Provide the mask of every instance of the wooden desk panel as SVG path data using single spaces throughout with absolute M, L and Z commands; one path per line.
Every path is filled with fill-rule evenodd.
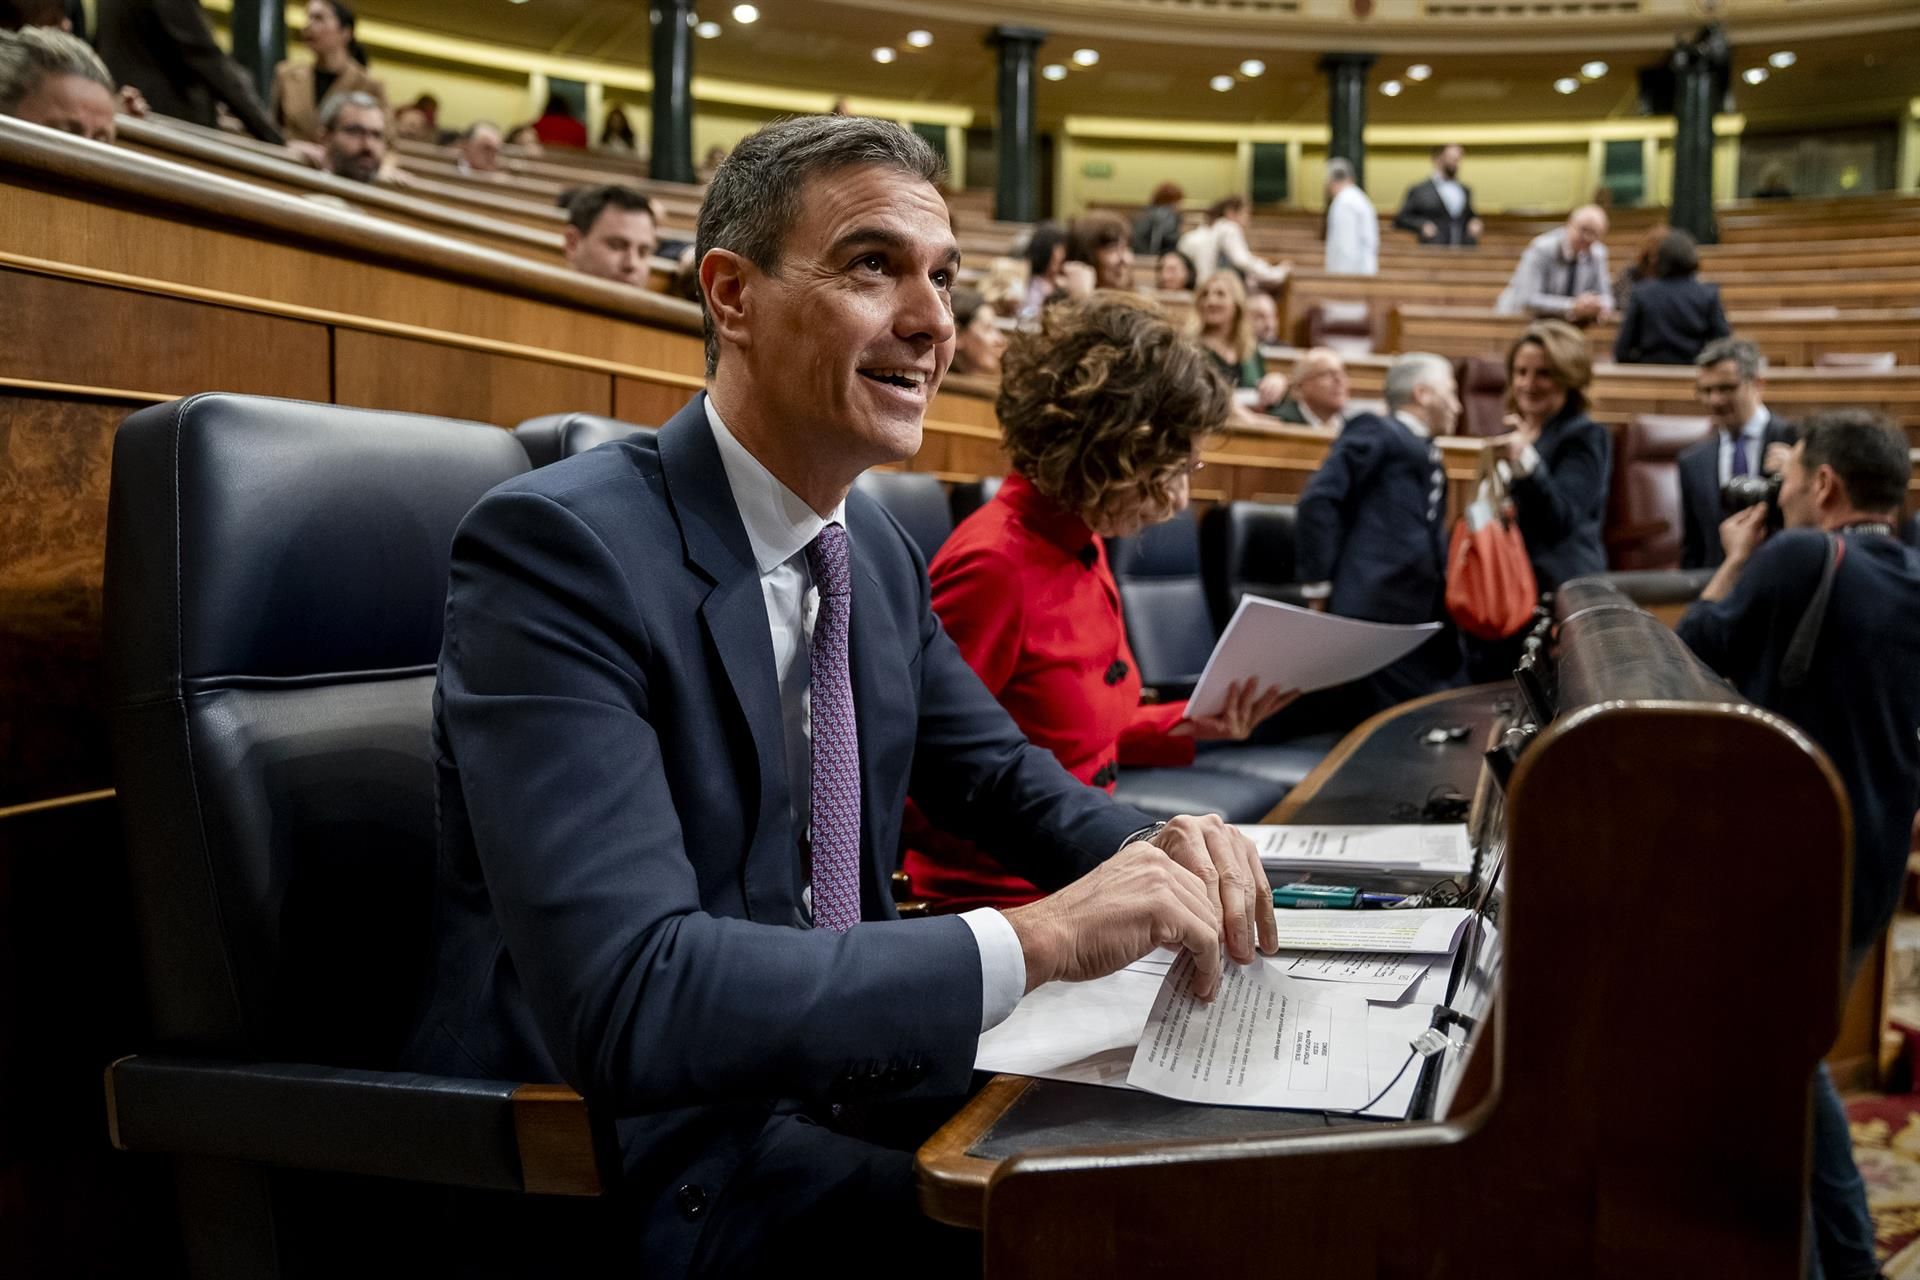
M 466 419 L 508 427 L 542 414 L 576 411 L 611 416 L 614 406 L 612 376 L 525 358 L 451 348 L 444 345 L 342 329 L 335 332 L 334 399 L 343 404 Z

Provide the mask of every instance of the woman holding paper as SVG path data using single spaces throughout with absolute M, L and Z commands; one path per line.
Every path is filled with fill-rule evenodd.
M 1182 514 L 1203 441 L 1223 427 L 1231 395 L 1198 347 L 1184 339 L 1152 304 L 1104 291 L 1083 301 L 1059 302 L 1043 311 L 1038 332 L 1019 336 L 1003 358 L 997 410 L 1013 471 L 993 500 L 960 524 L 929 566 L 933 608 L 968 663 L 1036 745 L 1046 748 L 1080 781 L 1111 790 L 1122 765 L 1190 765 L 1197 741 L 1236 740 L 1292 700 L 1292 693 L 1237 684 L 1218 716 L 1189 717 L 1185 702 L 1140 706 L 1140 683 L 1103 542 Z M 914 890 L 941 911 L 1021 904 L 1041 896 L 1041 889 L 1005 868 L 994 855 L 930 826 L 909 802 L 903 833 Z

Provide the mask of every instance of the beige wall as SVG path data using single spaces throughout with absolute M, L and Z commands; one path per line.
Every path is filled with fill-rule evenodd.
M 1061 189 L 1055 193 L 1060 215 L 1071 217 L 1093 203 L 1144 204 L 1159 183 L 1172 180 L 1183 188 L 1188 205 L 1204 204 L 1244 188 L 1235 143 L 1132 142 L 1101 139 L 1065 139 L 1060 170 Z M 1089 165 L 1110 165 L 1110 176 L 1089 178 L 1084 170 Z
M 1716 139 L 1714 154 L 1712 194 L 1715 201 L 1732 200 L 1735 196 L 1739 165 L 1739 140 L 1737 136 L 1723 136 Z M 1673 188 L 1673 144 L 1671 139 L 1661 139 L 1656 142 L 1656 151 L 1649 183 L 1649 202 L 1663 206 L 1671 203 Z
M 372 73 L 384 81 L 390 103 L 399 104 L 411 101 L 423 93 L 433 94 L 440 104 L 436 123 L 443 129 L 460 129 L 477 120 L 490 120 L 506 129 L 533 119 L 540 105 L 532 102 L 527 80 L 482 75 L 470 70 L 455 71 L 442 66 L 374 56 Z

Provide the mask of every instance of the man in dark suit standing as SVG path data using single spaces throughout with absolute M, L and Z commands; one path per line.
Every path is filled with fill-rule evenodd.
M 1762 355 L 1752 341 L 1725 337 L 1707 345 L 1696 359 L 1697 395 L 1707 409 L 1713 429 L 1707 438 L 1681 452 L 1678 459 L 1684 522 L 1682 568 L 1717 567 L 1724 559 L 1719 527 L 1725 515 L 1721 497 L 1722 486 L 1733 476 L 1779 473 L 1787 451 L 1798 436 L 1794 424 L 1775 418 L 1761 401 L 1765 386 Z
M 1072 778 L 1048 752 L 1029 746 L 932 615 L 925 565 L 897 523 L 851 484 L 869 466 L 911 458 L 955 342 L 950 293 L 959 258 L 930 148 L 896 124 L 824 115 L 775 123 L 740 143 L 713 178 L 698 218 L 697 253 L 707 332 L 707 390 L 661 429 L 545 467 L 497 488 L 474 508 L 455 540 L 436 704 L 441 840 L 433 980 L 408 1056 L 420 1068 L 514 1080 L 565 1079 L 615 1121 L 627 1175 L 618 1195 L 630 1270 L 651 1276 L 767 1274 L 804 1255 L 850 1277 L 897 1267 L 978 1273 L 965 1240 L 939 1240 L 915 1206 L 911 1153 L 863 1139 L 876 1104 L 961 1095 L 968 1085 L 979 1038 L 1037 984 L 1109 974 L 1163 943 L 1190 949 L 1210 997 L 1225 952 L 1245 963 L 1274 946 L 1270 893 L 1251 843 L 1216 819 L 1178 818 L 1163 828 Z M 899 922 L 888 890 L 908 788 L 934 821 L 1004 855 L 1009 868 L 1053 893 L 1021 908 Z
M 1387 418 L 1365 412 L 1348 420 L 1298 502 L 1295 563 L 1310 607 L 1369 621 L 1403 624 L 1445 621 L 1446 481 L 1435 437 L 1450 431 L 1461 409 L 1451 362 L 1433 354 L 1413 353 L 1396 358 L 1386 375 Z M 1409 656 L 1344 690 L 1349 715 L 1364 715 L 1461 682 L 1462 653 L 1457 632 L 1449 625 Z
M 254 137 L 276 143 L 284 141 L 244 71 L 218 47 L 198 0 L 100 0 L 96 13 L 94 43 L 102 59 L 122 84 L 137 87 L 153 112 L 209 127 L 216 125 L 215 101 L 224 103 Z
M 1434 172 L 1431 177 L 1409 188 L 1393 223 L 1396 228 L 1414 233 L 1421 244 L 1476 246 L 1484 225 L 1473 211 L 1470 188 L 1459 182 L 1457 175 L 1464 152 L 1460 144 L 1448 144 L 1433 149 Z

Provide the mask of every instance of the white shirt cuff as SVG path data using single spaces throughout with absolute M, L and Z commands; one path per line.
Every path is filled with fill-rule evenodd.
M 990 908 L 981 908 L 961 913 L 960 918 L 973 932 L 981 960 L 982 994 L 982 1013 L 980 1029 L 983 1033 L 1007 1019 L 1026 992 L 1027 974 L 1024 956 L 1017 934 L 1001 912 Z
M 1518 461 L 1518 473 L 1522 476 L 1529 476 L 1541 465 L 1542 459 L 1533 445 L 1529 444 L 1524 449 Z
M 1332 585 L 1330 581 L 1324 581 L 1315 583 L 1301 584 L 1299 590 L 1301 597 L 1308 600 L 1330 599 Z

